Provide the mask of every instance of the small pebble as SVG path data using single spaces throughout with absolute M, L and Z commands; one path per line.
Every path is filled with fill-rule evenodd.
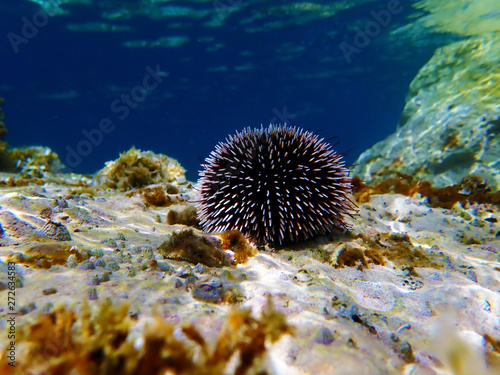
M 118 246 L 115 240 L 109 238 L 101 241 L 101 243 L 113 248 L 117 248 Z
M 25 315 L 29 313 L 37 308 L 36 304 L 33 302 L 31 302 L 21 308 L 18 312 L 19 315 Z
M 175 268 L 171 266 L 171 265 L 167 263 L 162 261 L 158 261 L 157 263 L 157 267 L 162 271 L 170 273 L 174 273 L 175 272 Z
M 68 256 L 66 263 L 66 267 L 70 268 L 74 268 L 76 267 L 78 263 L 77 258 L 74 254 L 72 254 Z
M 89 252 L 91 256 L 94 256 L 98 258 L 102 257 L 104 254 L 103 250 L 99 248 L 92 248 L 94 249 L 90 249 Z
M 44 289 L 42 292 L 43 295 L 49 295 L 57 293 L 57 289 L 52 287 L 50 288 Z
M 201 264 L 197 264 L 194 268 L 194 271 L 201 274 L 205 272 L 206 268 L 206 267 Z
M 116 271 L 120 269 L 120 267 L 116 261 L 112 260 L 110 261 L 108 261 L 105 267 L 106 270 L 112 271 Z
M 302 269 L 297 272 L 297 274 L 293 277 L 293 281 L 301 283 L 310 283 L 313 279 L 311 275 L 309 274 L 307 270 L 303 269 Z
M 129 267 L 126 273 L 126 277 L 130 277 L 132 278 L 136 276 L 137 275 L 137 271 L 133 267 Z
M 197 277 L 193 275 L 194 276 L 190 276 L 185 279 L 184 285 L 187 286 L 191 284 L 197 283 L 195 282 L 199 279 Z
M 88 260 L 83 262 L 78 266 L 79 269 L 86 270 L 91 270 L 95 269 L 95 267 L 93 263 Z
M 402 341 L 404 342 L 398 342 L 394 343 L 394 346 L 400 358 L 402 358 L 405 362 L 409 363 L 414 362 L 414 356 L 413 351 L 411 345 L 406 341 Z
M 49 238 L 56 241 L 70 241 L 71 237 L 66 227 L 61 223 L 50 220 L 38 231 L 39 235 Z
M 333 335 L 329 329 L 325 327 L 322 327 L 317 334 L 315 340 L 316 343 L 326 345 L 330 345 L 334 340 L 334 339 Z
M 56 202 L 57 206 L 59 209 L 63 209 L 68 207 L 68 203 L 67 202 L 64 198 L 59 198 L 61 199 L 57 199 Z
M 100 281 L 97 276 L 97 275 L 93 277 L 86 283 L 86 285 L 91 286 L 96 286 L 100 285 Z
M 97 267 L 104 267 L 106 266 L 106 262 L 102 259 L 96 259 L 93 263 L 94 266 Z
M 126 250 L 135 255 L 136 255 L 140 254 L 142 250 L 141 247 L 137 247 L 136 245 L 132 244 L 128 244 L 126 248 Z
M 183 280 L 181 280 L 178 278 L 176 278 L 174 284 L 174 288 L 179 288 L 183 286 L 184 285 L 182 281 Z
M 94 287 L 92 287 L 88 289 L 87 294 L 89 300 L 97 300 L 98 298 L 97 289 Z
M 224 290 L 223 285 L 221 281 L 217 279 L 213 279 L 206 282 L 201 283 L 192 288 L 192 295 L 195 299 L 207 302 L 213 303 L 217 303 L 221 302 L 224 296 Z
M 464 274 L 471 280 L 476 283 L 478 282 L 477 273 L 475 271 L 471 270 L 467 270 Z
M 353 339 L 351 338 L 349 338 L 346 343 L 348 347 L 355 348 L 356 348 L 356 345 Z
M 189 266 L 187 267 L 181 267 L 177 272 L 177 276 L 181 277 L 182 278 L 186 278 L 193 275 L 193 270 Z
M 110 280 L 110 274 L 107 272 L 103 272 L 98 274 L 97 273 L 96 277 L 99 281 L 100 282 L 106 282 Z

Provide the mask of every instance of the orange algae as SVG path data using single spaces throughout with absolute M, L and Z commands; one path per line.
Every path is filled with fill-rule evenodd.
M 500 339 L 496 339 L 486 333 L 483 337 L 487 343 L 486 350 L 486 358 L 488 365 L 492 368 L 500 368 Z
M 182 210 L 169 210 L 166 219 L 168 225 L 173 225 L 180 224 L 189 226 L 198 227 L 199 225 L 199 221 L 195 207 L 191 206 L 187 206 Z
M 173 333 L 178 327 L 164 321 L 160 316 L 156 315 L 141 329 L 129 314 L 129 306 L 127 302 L 114 307 L 108 299 L 94 314 L 85 301 L 80 313 L 62 304 L 55 307 L 52 312 L 39 315 L 36 321 L 20 326 L 18 330 L 17 345 L 23 349 L 19 351 L 15 369 L 7 365 L 5 350 L 0 361 L 0 373 L 7 375 L 18 373 L 43 373 L 49 375 L 72 373 L 82 375 L 91 374 L 156 375 L 168 373 L 196 375 L 222 374 L 233 357 L 237 359 L 235 374 L 242 375 L 258 368 L 259 361 L 266 353 L 268 343 L 273 343 L 286 334 L 293 334 L 293 328 L 286 321 L 284 314 L 275 310 L 270 300 L 260 319 L 253 317 L 249 309 L 234 309 L 230 311 L 226 320 L 222 327 L 214 345 L 210 345 L 210 340 L 204 337 L 193 324 L 185 323 L 180 327 L 187 339 L 181 339 Z M 136 345 L 138 337 L 142 337 L 142 344 Z
M 500 192 L 492 192 L 484 179 L 479 176 L 472 175 L 463 178 L 460 184 L 439 188 L 432 187 L 431 183 L 427 181 L 418 181 L 409 175 L 397 172 L 395 177 L 387 179 L 375 185 L 366 184 L 357 176 L 353 176 L 353 194 L 356 200 L 360 203 L 364 203 L 370 200 L 371 195 L 378 194 L 396 193 L 411 197 L 418 193 L 428 198 L 429 206 L 451 209 L 455 204 L 459 202 L 463 205 L 478 203 L 500 204 Z
M 53 265 L 58 265 L 65 264 L 70 255 L 75 255 L 78 261 L 81 261 L 89 257 L 79 252 L 75 248 L 68 245 L 57 243 L 43 243 L 41 244 L 37 244 L 28 248 L 24 253 L 12 253 L 8 255 L 7 262 L 12 262 L 29 265 L 38 268 L 48 269 Z
M 229 230 L 217 235 L 222 241 L 222 247 L 226 250 L 230 250 L 234 252 L 234 258 L 236 262 L 240 264 L 248 261 L 249 257 L 255 256 L 257 252 L 256 248 L 250 244 L 247 238 L 238 230 Z
M 185 229 L 173 233 L 168 240 L 164 241 L 157 249 L 162 256 L 166 259 L 179 260 L 183 260 L 195 264 L 201 263 L 210 267 L 219 267 L 225 265 L 229 265 L 225 253 L 220 244 L 217 240 L 203 234 L 197 234 L 191 229 Z
M 181 202 L 182 200 L 175 196 L 171 196 L 170 194 L 177 194 L 178 190 L 175 186 L 162 184 L 155 186 L 148 186 L 143 188 L 139 188 L 126 194 L 127 197 L 133 197 L 136 193 L 140 194 L 143 200 L 147 205 L 152 206 L 157 206 L 161 207 L 168 206 L 172 204 Z
M 439 268 L 443 267 L 443 263 L 435 256 L 427 254 L 422 250 L 413 246 L 409 237 L 406 233 L 402 234 L 392 233 L 369 233 L 356 235 L 353 241 L 347 242 L 338 246 L 332 251 L 327 250 L 324 258 L 335 267 L 339 268 L 346 267 L 356 267 L 360 269 L 367 268 L 369 264 L 380 265 L 385 265 L 388 261 L 399 267 L 406 268 L 413 276 L 419 276 L 415 269 L 419 267 L 423 268 L 426 267 Z
M 0 179 L 0 186 L 9 187 L 20 187 L 32 185 L 36 185 L 40 186 L 45 184 L 44 180 L 40 178 L 30 178 L 32 177 L 27 178 L 23 177 L 15 178 L 13 176 L 9 176 L 9 177 L 4 179 Z
M 166 259 L 179 260 L 183 260 L 195 264 L 201 263 L 210 267 L 219 267 L 231 264 L 228 259 L 230 255 L 225 253 L 229 250 L 234 253 L 231 262 L 239 264 L 247 262 L 248 258 L 257 254 L 257 250 L 239 230 L 231 230 L 212 236 L 205 234 L 198 234 L 194 230 L 189 228 L 174 232 L 169 239 L 163 242 L 158 248 L 159 253 Z

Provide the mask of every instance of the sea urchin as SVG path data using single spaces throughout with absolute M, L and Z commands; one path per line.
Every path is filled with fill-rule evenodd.
M 342 159 L 342 155 L 334 151 L 331 145 L 313 133 L 296 127 L 270 125 L 269 128 L 252 129 L 248 128 L 229 137 L 224 142 L 220 142 L 204 162 L 197 188 L 200 197 L 197 202 L 200 220 L 203 229 L 208 232 L 221 232 L 231 229 L 237 229 L 260 244 L 268 242 L 278 244 L 301 241 L 317 235 L 326 234 L 333 230 L 346 228 L 345 215 L 352 216 L 355 206 L 349 197 L 352 187 L 349 171 Z

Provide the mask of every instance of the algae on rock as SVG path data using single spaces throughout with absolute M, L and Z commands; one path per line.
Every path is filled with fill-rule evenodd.
M 185 176 L 185 170 L 178 161 L 163 154 L 156 154 L 151 151 L 142 151 L 133 147 L 126 152 L 121 153 L 119 158 L 113 161 L 108 161 L 103 169 L 97 172 L 95 179 L 97 184 L 109 188 L 125 191 L 146 186 L 151 184 L 160 183 L 176 182 L 181 183 L 186 181 Z
M 7 143 L 4 139 L 8 131 L 3 121 L 4 115 L 1 107 L 3 103 L 4 99 L 0 97 L 0 171 L 13 172 L 20 173 L 23 177 L 36 178 L 41 178 L 51 174 L 62 172 L 64 167 L 57 154 L 48 147 L 37 146 L 14 148 L 9 148 Z
M 23 176 L 28 177 L 40 178 L 45 177 L 49 174 L 61 173 L 65 167 L 60 160 L 58 154 L 56 153 L 48 147 L 38 146 L 31 146 L 29 147 L 25 147 L 9 149 L 5 152 L 6 157 L 15 165 L 15 170 Z
M 377 182 L 392 176 L 396 171 L 411 175 L 422 180 L 429 180 L 436 186 L 459 184 L 464 177 L 471 175 L 478 175 L 488 180 L 489 185 L 497 191 L 500 187 L 500 141 L 500 64 L 500 34 L 492 34 L 487 36 L 460 41 L 437 50 L 432 58 L 419 72 L 410 85 L 407 102 L 401 117 L 401 121 L 395 134 L 378 143 L 360 155 L 353 172 L 368 182 Z
M 171 373 L 180 374 L 223 374 L 232 363 L 236 365 L 234 374 L 256 373 L 267 352 L 269 344 L 276 342 L 283 336 L 294 333 L 294 328 L 288 324 L 284 314 L 276 310 L 269 298 L 267 307 L 263 310 L 260 318 L 253 317 L 250 309 L 235 308 L 230 311 L 215 340 L 204 336 L 198 327 L 187 321 L 178 326 L 168 323 L 158 313 L 144 323 L 138 323 L 130 317 L 130 307 L 127 302 L 113 305 L 109 299 L 98 306 L 97 311 L 84 301 L 79 314 L 74 307 L 59 303 L 50 312 L 39 314 L 35 322 L 19 327 L 17 341 L 22 349 L 19 353 L 17 370 L 26 373 L 62 374 L 67 373 L 90 374 L 123 374 L 146 375 Z M 17 373 L 15 368 L 9 366 L 6 358 L 7 348 L 5 346 L 0 364 L 2 374 L 12 374 Z

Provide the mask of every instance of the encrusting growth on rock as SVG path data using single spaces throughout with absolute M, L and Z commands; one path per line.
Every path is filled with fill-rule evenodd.
M 156 154 L 150 151 L 144 151 L 138 150 L 133 147 L 126 152 L 121 153 L 117 160 L 107 162 L 104 168 L 97 173 L 95 179 L 96 183 L 104 187 L 125 191 L 157 183 L 166 183 L 176 181 L 180 182 L 185 181 L 185 170 L 176 160 L 162 154 Z
M 171 236 L 158 247 L 158 251 L 165 259 L 182 260 L 195 264 L 201 263 L 210 267 L 220 267 L 226 265 L 244 263 L 248 260 L 248 258 L 257 254 L 256 248 L 238 231 L 229 231 L 212 236 L 204 234 L 200 234 L 189 228 L 174 232 Z
M 210 267 L 215 267 L 225 265 L 229 265 L 226 255 L 219 241 L 215 238 L 202 234 L 198 234 L 192 229 L 183 229 L 183 230 L 175 232 L 165 241 L 158 247 L 158 251 L 165 259 L 182 260 L 195 264 L 201 263 Z

